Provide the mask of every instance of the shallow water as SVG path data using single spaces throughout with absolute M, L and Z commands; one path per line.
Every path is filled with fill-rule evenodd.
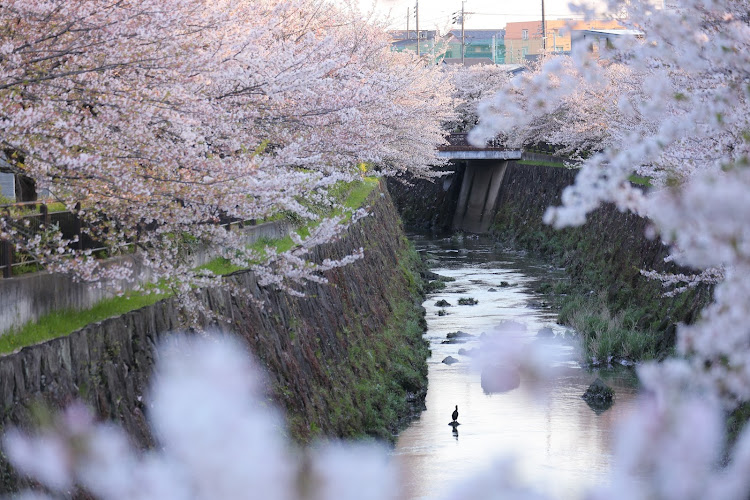
M 497 252 L 490 241 L 483 239 L 467 239 L 460 242 L 412 235 L 412 239 L 420 252 L 433 262 L 432 272 L 455 278 L 445 289 L 431 294 L 424 303 L 432 354 L 428 361 L 429 381 L 425 411 L 400 435 L 393 454 L 404 472 L 404 482 L 409 498 L 436 498 L 459 479 L 483 471 L 496 459 L 510 456 L 516 459 L 515 477 L 522 483 L 556 498 L 580 498 L 588 488 L 604 481 L 610 468 L 613 423 L 633 406 L 636 390 L 634 378 L 630 370 L 592 372 L 579 366 L 576 343 L 562 339 L 568 329 L 556 324 L 556 313 L 542 304 L 544 298 L 532 291 L 532 285 L 540 280 L 553 281 L 561 278 L 562 272 L 518 254 Z M 556 339 L 545 341 L 552 351 L 550 363 L 557 371 L 542 400 L 524 390 L 528 383 L 522 376 L 521 387 L 504 393 L 486 394 L 480 383 L 480 372 L 469 357 L 458 354 L 459 349 L 479 348 L 479 335 L 511 335 L 495 331 L 498 325 L 510 319 L 526 326 L 526 333 L 513 333 L 519 342 L 541 342 L 536 333 L 545 326 L 555 331 Z M 595 413 L 581 397 L 588 385 L 599 375 L 616 391 L 616 404 L 601 414 Z M 459 330 L 473 334 L 465 344 L 441 344 L 448 333 Z M 436 302 L 442 298 L 454 306 L 445 308 L 449 315 L 439 317 Z M 480 302 L 473 306 L 456 306 L 459 297 L 473 297 Z M 449 424 L 455 404 L 459 410 L 457 433 Z M 460 361 L 452 365 L 443 364 L 442 360 L 449 355 Z M 501 287 L 503 280 L 512 286 Z

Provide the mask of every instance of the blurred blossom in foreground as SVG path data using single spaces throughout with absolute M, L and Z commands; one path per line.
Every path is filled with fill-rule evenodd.
M 245 349 L 229 337 L 217 336 L 205 338 L 179 336 L 162 346 L 151 392 L 149 416 L 154 434 L 160 445 L 157 449 L 140 452 L 132 448 L 125 433 L 109 423 L 96 423 L 87 408 L 79 404 L 70 407 L 56 418 L 53 424 L 28 436 L 13 429 L 4 436 L 4 449 L 18 471 L 36 479 L 51 492 L 64 498 L 81 491 L 102 499 L 238 499 L 242 498 L 285 499 L 301 498 L 332 499 L 384 499 L 397 497 L 397 475 L 387 459 L 387 453 L 378 446 L 345 446 L 340 444 L 315 447 L 306 461 L 304 453 L 295 453 L 285 436 L 283 418 L 265 402 L 263 378 L 251 363 Z M 31 499 L 37 493 L 27 492 Z
M 398 484 L 398 472 L 382 446 L 371 444 L 320 443 L 306 450 L 295 449 L 286 438 L 282 417 L 268 405 L 264 381 L 242 346 L 224 335 L 204 337 L 176 336 L 159 350 L 159 361 L 150 397 L 149 416 L 159 447 L 146 451 L 134 450 L 125 432 L 110 423 L 96 423 L 88 408 L 77 403 L 58 415 L 52 423 L 28 436 L 12 429 L 3 436 L 4 451 L 19 472 L 35 479 L 48 493 L 24 492 L 18 498 L 66 498 L 82 494 L 101 499 L 239 499 L 386 500 L 404 498 Z M 723 416 L 709 390 L 694 385 L 689 364 L 680 360 L 644 366 L 638 371 L 645 388 L 639 408 L 618 430 L 615 448 L 615 468 L 608 484 L 590 493 L 591 499 L 746 499 L 750 486 L 750 431 L 743 432 L 729 457 L 728 465 L 723 467 Z M 548 379 L 550 362 L 540 342 L 530 342 L 522 324 L 508 322 L 487 338 L 495 339 L 481 360 L 506 366 L 535 389 Z M 510 460 L 501 460 L 444 492 L 446 500 L 539 499 L 546 498 L 520 483 Z
M 506 321 L 483 335 L 481 348 L 476 358 L 482 374 L 481 381 L 484 392 L 504 392 L 514 389 L 523 383 L 523 388 L 529 391 L 536 397 L 544 397 L 548 383 L 555 376 L 554 363 L 554 353 L 548 344 L 530 336 L 525 324 L 513 321 Z
M 659 364 L 654 363 L 641 366 L 639 375 L 644 387 L 638 406 L 627 419 L 618 426 L 614 451 L 617 461 L 608 486 L 593 493 L 591 498 L 605 500 L 641 498 L 674 499 L 746 499 L 750 486 L 750 434 L 746 428 L 729 457 L 729 466 L 721 468 L 725 438 L 723 430 L 725 417 L 715 397 L 706 387 L 694 387 L 689 364 L 680 360 L 670 360 Z
M 466 499 L 477 500 L 543 500 L 549 498 L 531 490 L 528 486 L 520 484 L 515 473 L 512 460 L 504 459 L 493 463 L 485 470 L 474 476 L 455 485 L 443 499 L 448 500 L 462 500 Z
M 357 444 L 331 443 L 315 449 L 310 457 L 312 466 L 312 476 L 316 482 L 314 492 L 310 497 L 317 500 L 332 499 L 380 500 L 400 498 L 399 494 L 397 470 L 390 461 L 386 449 L 382 446 L 361 443 Z

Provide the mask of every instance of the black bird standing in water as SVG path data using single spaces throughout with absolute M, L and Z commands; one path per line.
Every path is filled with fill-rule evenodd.
M 455 409 L 452 414 L 453 422 L 456 422 L 459 414 L 457 404 L 455 408 Z

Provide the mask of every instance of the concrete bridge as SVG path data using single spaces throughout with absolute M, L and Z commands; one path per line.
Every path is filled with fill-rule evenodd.
M 478 148 L 470 145 L 467 141 L 467 134 L 452 134 L 448 137 L 449 145 L 439 148 L 439 156 L 453 162 L 464 161 L 466 165 L 457 205 L 452 224 L 453 229 L 474 233 L 483 233 L 488 231 L 494 217 L 497 198 L 507 166 L 508 161 L 521 159 L 523 151 L 507 149 L 499 144 L 491 142 L 483 148 Z

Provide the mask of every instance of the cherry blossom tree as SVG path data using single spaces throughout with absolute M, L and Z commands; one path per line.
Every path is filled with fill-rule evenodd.
M 628 2 L 609 5 L 613 11 L 628 11 L 634 27 L 645 33 L 644 40 L 626 39 L 610 54 L 611 65 L 597 63 L 581 53 L 569 60 L 552 59 L 534 74 L 523 78 L 530 86 L 513 85 L 516 95 L 529 95 L 524 121 L 519 119 L 521 98 L 507 99 L 511 91 L 507 90 L 479 112 L 485 121 L 474 131 L 478 139 L 533 121 L 536 115 L 553 122 L 555 115 L 568 109 L 560 104 L 577 98 L 581 85 L 591 83 L 607 90 L 609 106 L 599 108 L 600 100 L 577 100 L 577 106 L 589 109 L 575 114 L 613 116 L 632 117 L 631 127 L 624 129 L 617 118 L 597 146 L 597 152 L 582 163 L 575 185 L 564 190 L 561 207 L 550 208 L 544 218 L 558 227 L 583 223 L 586 215 L 604 201 L 614 202 L 622 209 L 632 209 L 652 218 L 664 241 L 673 245 L 672 259 L 681 264 L 708 271 L 688 279 L 724 280 L 716 287 L 715 302 L 705 310 L 699 323 L 679 329 L 678 344 L 681 353 L 690 357 L 696 369 L 718 390 L 729 407 L 750 398 L 750 379 L 745 346 L 750 335 L 740 312 L 750 297 L 743 282 L 750 267 L 746 248 L 746 191 L 748 180 L 746 171 L 748 116 L 745 49 L 750 40 L 743 2 L 721 1 L 708 3 L 688 2 L 676 9 L 657 10 L 648 4 Z M 656 187 L 645 194 L 626 180 L 632 172 L 653 176 Z M 612 65 L 627 67 L 616 73 L 638 75 L 639 84 L 624 84 L 610 76 Z M 500 104 L 508 102 L 510 111 L 500 110 Z
M 596 65 L 585 52 L 574 57 L 553 54 L 532 65 L 492 96 L 475 105 L 483 118 L 473 132 L 473 137 L 481 140 L 501 135 L 509 146 L 516 147 L 544 142 L 556 147 L 557 153 L 570 157 L 572 162 L 578 162 L 592 152 L 623 145 L 631 131 L 652 128 L 652 124 L 646 121 L 644 115 L 635 111 L 630 102 L 640 96 L 643 73 L 627 65 L 615 62 Z
M 2 106 L 2 147 L 15 170 L 36 180 L 39 187 L 50 191 L 84 219 L 86 231 L 116 254 L 134 241 L 153 278 L 166 278 L 185 292 L 196 278 L 190 262 L 182 257 L 185 235 L 246 266 L 260 258 L 246 250 L 241 238 L 215 224 L 220 220 L 263 219 L 284 210 L 306 220 L 320 219 L 308 205 L 334 203 L 326 193 L 334 183 L 360 178 L 360 162 L 376 164 L 385 173 L 409 169 L 426 176 L 436 162 L 435 145 L 443 141 L 439 122 L 448 114 L 442 73 L 409 55 L 391 53 L 384 30 L 353 8 L 325 2 L 264 0 L 251 5 L 237 0 L 148 0 L 143 2 L 77 1 L 23 1 L 6 2 L 0 9 L 1 39 L 0 89 Z M 106 266 L 57 237 L 25 238 L 23 228 L 6 225 L 1 230 L 22 249 L 41 258 L 51 270 L 74 272 L 82 279 L 127 278 L 131 272 L 126 266 Z M 308 242 L 299 242 L 296 255 L 288 254 L 279 268 L 300 279 L 311 278 L 316 267 L 302 263 L 307 246 L 331 239 L 342 227 L 340 220 L 316 226 Z
M 452 120 L 445 124 L 445 129 L 456 132 L 465 132 L 476 126 L 478 119 L 477 105 L 484 100 L 494 95 L 504 87 L 510 79 L 510 73 L 502 67 L 494 65 L 457 66 L 448 66 L 448 70 L 452 76 L 453 82 L 453 92 L 451 104 L 457 116 Z

